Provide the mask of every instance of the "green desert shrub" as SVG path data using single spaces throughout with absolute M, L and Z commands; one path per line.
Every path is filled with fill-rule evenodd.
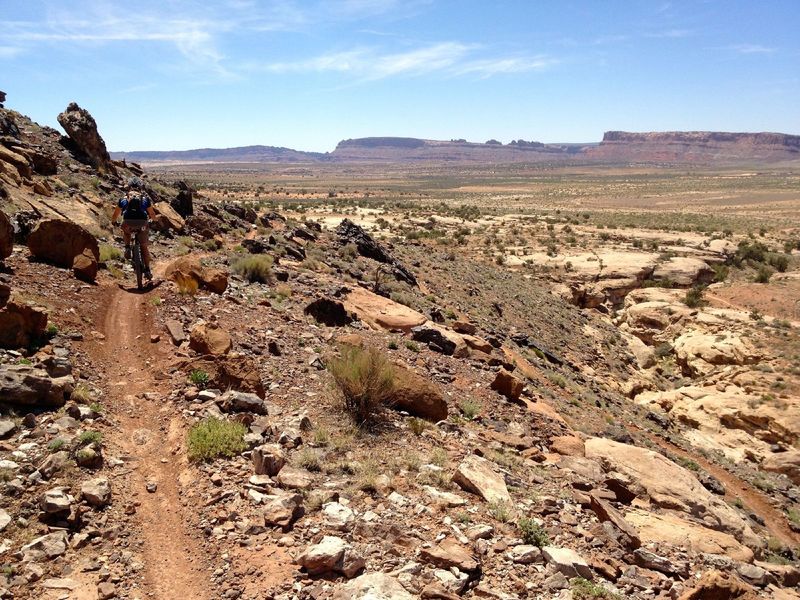
M 341 356 L 328 361 L 327 367 L 343 396 L 345 409 L 357 425 L 364 425 L 372 421 L 381 408 L 390 402 L 392 392 L 395 386 L 395 370 L 383 352 L 375 348 L 361 348 L 342 346 Z
M 272 269 L 273 261 L 272 257 L 265 255 L 252 255 L 240 258 L 233 263 L 232 268 L 233 272 L 252 283 L 258 282 L 263 283 L 270 283 L 272 276 Z
M 242 423 L 209 417 L 195 424 L 188 433 L 188 454 L 191 461 L 209 461 L 219 457 L 231 457 L 237 455 L 246 449 L 244 438 L 247 429 Z

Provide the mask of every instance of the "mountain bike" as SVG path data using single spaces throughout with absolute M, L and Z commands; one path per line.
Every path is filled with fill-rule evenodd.
M 148 225 L 147 221 L 139 222 L 134 222 L 130 221 L 127 223 L 131 233 L 132 242 L 131 257 L 131 262 L 136 278 L 137 286 L 138 290 L 144 290 L 143 280 L 145 266 L 143 258 L 140 237 L 142 230 Z

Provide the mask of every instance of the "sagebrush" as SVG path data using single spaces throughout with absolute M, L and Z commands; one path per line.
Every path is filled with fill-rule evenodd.
M 342 346 L 340 357 L 334 358 L 328 362 L 327 367 L 343 397 L 346 410 L 357 425 L 365 425 L 372 421 L 380 410 L 391 402 L 392 393 L 395 387 L 396 372 L 383 352 L 375 348 L 362 348 Z

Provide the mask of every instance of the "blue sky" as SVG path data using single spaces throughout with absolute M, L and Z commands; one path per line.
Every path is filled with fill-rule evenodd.
M 435 139 L 467 138 L 472 141 L 525 139 L 549 142 L 598 142 L 605 130 L 707 130 L 800 132 L 800 0 L 770 1 L 698 0 L 694 1 L 380 0 L 142 0 L 119 2 L 101 0 L 0 0 L 0 88 L 8 93 L 8 106 L 55 127 L 57 114 L 72 100 L 92 111 L 111 150 L 176 149 L 263 144 L 329 152 L 340 139 L 378 135 L 414 136 Z

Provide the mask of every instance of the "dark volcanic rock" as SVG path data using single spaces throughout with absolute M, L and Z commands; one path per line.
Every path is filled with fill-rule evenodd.
M 179 215 L 185 219 L 194 214 L 193 203 L 193 191 L 186 182 L 180 180 L 177 184 L 179 190 L 177 196 L 170 203 L 173 208 Z
M 340 245 L 355 244 L 361 255 L 391 266 L 395 277 L 412 285 L 418 285 L 415 276 L 383 247 L 377 242 L 361 227 L 348 219 L 344 219 L 336 229 Z
M 320 298 L 310 303 L 304 310 L 305 314 L 311 315 L 317 322 L 322 323 L 328 326 L 343 326 L 352 322 L 353 318 L 347 311 L 342 302 L 328 298 Z

